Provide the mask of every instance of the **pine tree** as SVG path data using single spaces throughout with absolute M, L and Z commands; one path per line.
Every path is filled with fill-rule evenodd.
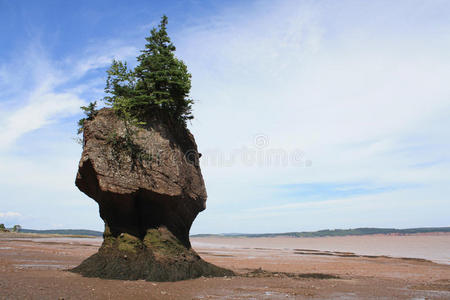
M 176 49 L 167 33 L 168 18 L 163 16 L 158 27 L 151 30 L 150 36 L 146 38 L 147 42 L 141 55 L 137 57 L 138 64 L 133 70 L 129 70 L 126 63 L 114 60 L 108 72 L 108 77 L 105 91 L 112 96 L 105 97 L 105 101 L 110 104 L 119 112 L 126 112 L 143 121 L 146 116 L 157 113 L 166 113 L 171 119 L 183 122 L 193 118 L 191 108 L 193 101 L 189 96 L 191 85 L 191 77 L 184 62 L 176 58 L 174 54 Z

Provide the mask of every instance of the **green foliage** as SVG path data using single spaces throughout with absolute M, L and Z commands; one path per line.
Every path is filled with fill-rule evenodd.
M 191 77 L 184 62 L 176 58 L 174 54 L 176 49 L 167 33 L 168 18 L 163 16 L 158 27 L 152 29 L 146 43 L 145 48 L 137 58 L 138 63 L 135 68 L 129 68 L 126 62 L 114 60 L 108 70 L 105 91 L 107 95 L 103 99 L 106 105 L 112 107 L 116 114 L 123 120 L 125 127 L 125 133 L 112 132 L 108 137 L 108 142 L 112 147 L 113 155 L 119 163 L 123 153 L 132 159 L 132 168 L 146 160 L 152 160 L 152 156 L 139 146 L 135 141 L 137 135 L 135 131 L 136 127 L 143 126 L 151 116 L 161 116 L 168 120 L 175 130 L 179 130 L 182 126 L 186 126 L 186 121 L 193 118 L 191 110 L 193 100 L 189 98 L 189 94 L 191 86 Z M 83 133 L 85 121 L 93 119 L 97 113 L 95 102 L 81 108 L 87 116 L 79 121 L 78 134 Z
M 146 38 L 147 42 L 141 55 L 137 57 L 138 65 L 133 69 L 129 69 L 126 63 L 114 60 L 110 68 L 107 72 L 108 76 L 105 90 L 109 95 L 104 98 L 105 102 L 122 114 L 126 112 L 140 122 L 145 122 L 147 116 L 154 114 L 164 114 L 174 121 L 178 121 L 185 125 L 186 121 L 193 118 L 191 111 L 193 100 L 189 98 L 189 94 L 191 86 L 191 77 L 184 62 L 176 58 L 174 54 L 175 48 L 167 33 L 168 18 L 164 15 L 158 27 L 151 30 L 150 36 Z
M 20 231 L 22 227 L 19 225 L 14 225 L 13 230 L 12 228 L 12 232 L 20 232 Z
M 78 134 L 80 134 L 83 132 L 84 128 L 84 122 L 87 120 L 91 120 L 94 118 L 98 111 L 96 109 L 97 102 L 95 100 L 94 102 L 90 102 L 88 106 L 84 106 L 80 107 L 83 111 L 85 113 L 86 117 L 79 120 L 78 123 Z
M 147 230 L 146 234 L 143 240 L 145 246 L 154 250 L 162 254 L 169 255 L 178 255 L 187 252 L 187 250 L 179 240 L 171 233 L 166 229 L 161 231 L 156 228 L 152 228 Z
M 119 237 L 117 238 L 118 244 L 118 250 L 120 251 L 127 252 L 131 252 L 135 253 L 137 249 L 142 249 L 143 245 L 142 241 L 138 238 L 134 236 L 127 233 L 121 233 Z
M 139 145 L 135 143 L 136 133 L 131 126 L 127 125 L 125 127 L 125 134 L 122 136 L 116 132 L 112 132 L 108 137 L 107 141 L 110 146 L 112 150 L 112 154 L 116 163 L 120 164 L 122 160 L 122 155 L 128 156 L 131 160 L 131 168 L 134 169 L 138 165 L 142 165 L 144 161 L 152 161 L 152 155 L 148 153 Z
M 5 230 L 6 229 L 4 224 L 0 224 L 0 230 Z

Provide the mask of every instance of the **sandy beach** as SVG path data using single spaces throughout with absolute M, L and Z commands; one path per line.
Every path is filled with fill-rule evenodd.
M 19 237 L 0 235 L 0 299 L 305 299 L 309 298 L 324 299 L 396 298 L 401 299 L 450 299 L 450 234 L 431 234 L 429 235 L 391 236 L 384 235 L 348 237 L 300 238 L 277 237 L 273 238 L 192 238 L 192 246 L 204 259 L 220 266 L 232 269 L 239 276 L 223 278 L 202 278 L 177 282 L 165 282 L 125 281 L 88 278 L 66 271 L 97 251 L 103 239 L 97 238 L 74 238 L 60 237 L 42 238 L 27 236 Z

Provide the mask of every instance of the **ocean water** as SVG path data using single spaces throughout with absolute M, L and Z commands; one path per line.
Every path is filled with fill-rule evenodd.
M 258 238 L 228 238 L 222 237 L 192 238 L 191 241 L 194 248 L 218 248 L 224 250 L 228 248 L 237 249 L 267 248 L 274 249 L 304 249 L 324 251 L 350 252 L 360 255 L 367 255 L 399 257 L 410 258 L 418 258 L 430 260 L 442 264 L 450 264 L 450 234 L 437 234 L 433 235 L 410 235 L 406 236 L 384 235 L 351 236 L 341 237 L 294 238 L 288 237 Z

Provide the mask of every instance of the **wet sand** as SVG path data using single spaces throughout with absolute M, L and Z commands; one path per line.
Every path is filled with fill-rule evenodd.
M 84 259 L 96 252 L 102 240 L 98 238 L 41 238 L 0 236 L 0 299 L 211 299 L 303 299 L 307 298 L 326 299 L 396 298 L 403 299 L 450 299 L 450 234 L 435 235 L 335 237 L 329 238 L 192 238 L 193 247 L 205 260 L 234 270 L 239 276 L 224 278 L 202 278 L 177 282 L 155 282 L 108 280 L 82 277 L 64 270 L 77 265 Z

